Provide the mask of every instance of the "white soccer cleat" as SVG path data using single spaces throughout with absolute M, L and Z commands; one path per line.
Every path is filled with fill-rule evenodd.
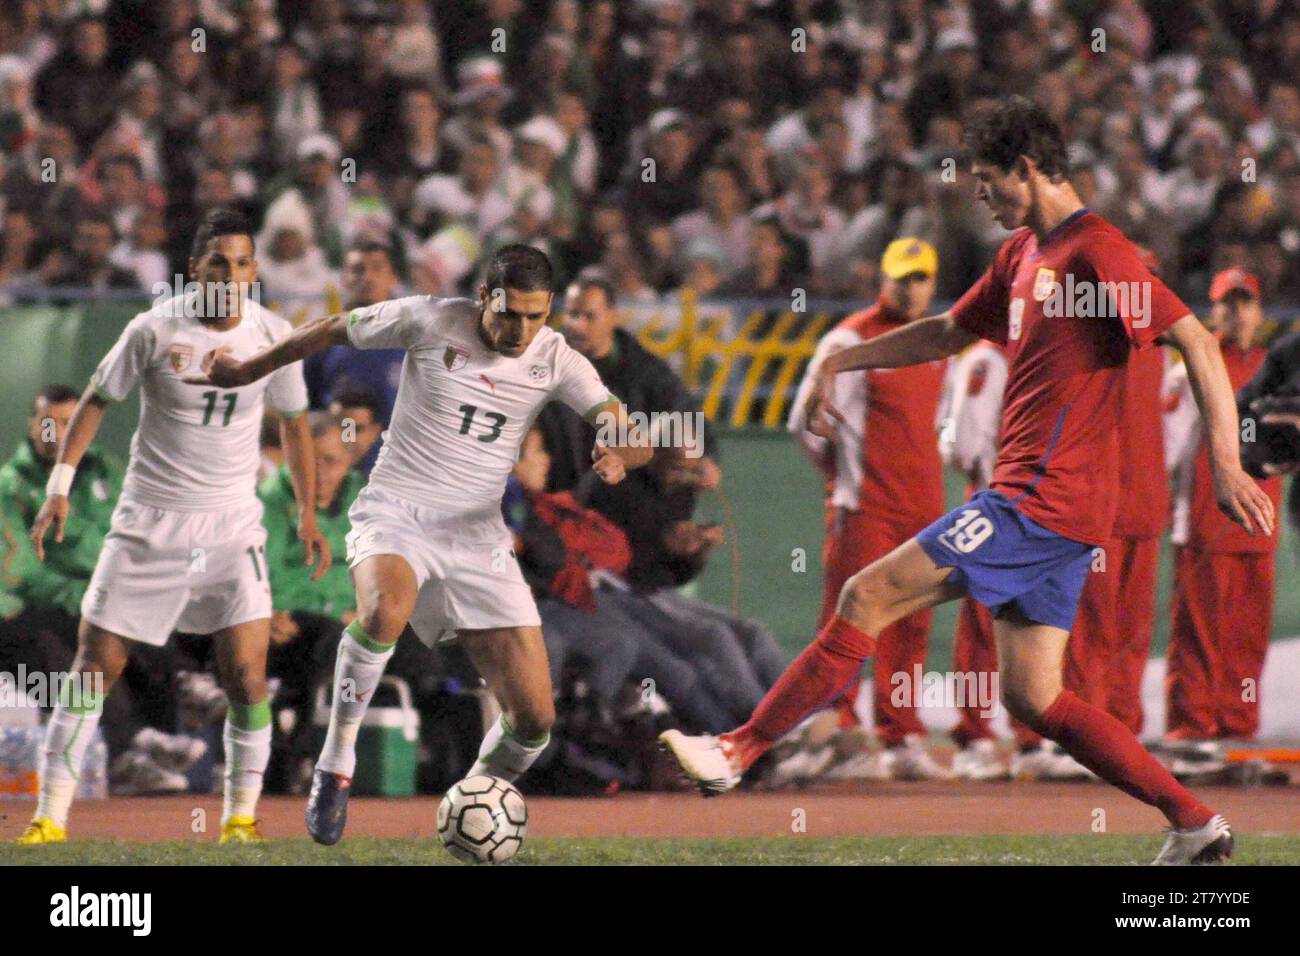
M 1043 740 L 1031 750 L 1018 752 L 1011 758 L 1010 773 L 1014 780 L 1046 781 L 1057 781 L 1071 778 L 1063 774 L 1067 769 L 1053 743 L 1048 740 Z
M 117 756 L 110 769 L 111 792 L 113 796 L 134 796 L 170 793 L 184 793 L 190 788 L 185 775 L 165 768 L 156 763 L 148 754 L 140 750 L 130 749 Z
M 688 736 L 677 730 L 667 730 L 659 735 L 660 744 L 669 751 L 678 762 L 686 776 L 695 783 L 705 797 L 715 796 L 733 789 L 739 782 L 743 774 L 743 769 L 736 765 L 724 751 L 720 739 L 711 735 Z
M 765 788 L 775 790 L 791 785 L 802 786 L 819 777 L 831 764 L 834 759 L 834 750 L 829 744 L 815 749 L 801 748 L 772 765 L 763 776 L 762 783 Z
M 1053 750 L 1056 760 L 1049 773 L 1044 779 L 1060 782 L 1076 781 L 1097 780 L 1097 775 L 1081 764 L 1061 747 L 1055 746 Z
M 1230 857 L 1234 848 L 1234 839 L 1229 824 L 1223 816 L 1215 814 L 1204 826 L 1192 829 L 1168 829 L 1165 843 L 1152 865 L 1163 866 L 1195 865 L 1218 863 Z
M 194 766 L 207 752 L 207 744 L 202 740 L 192 736 L 165 733 L 150 727 L 146 727 L 139 730 L 132 740 L 132 747 L 144 752 L 163 769 L 178 773 L 184 773 Z
M 851 780 L 862 781 L 882 781 L 894 779 L 895 755 L 892 751 L 885 750 L 876 752 L 866 751 L 857 752 L 834 764 L 822 775 L 822 779 L 829 781 Z
M 889 748 L 888 752 L 894 755 L 893 778 L 903 781 L 951 780 L 954 776 L 952 771 L 935 761 L 926 748 L 923 739 L 918 735 L 907 735 L 904 743 L 900 746 Z
M 973 781 L 986 781 L 1007 779 L 1009 773 L 998 752 L 997 742 L 990 739 L 979 739 L 972 742 L 957 752 L 954 756 L 952 769 L 957 778 Z

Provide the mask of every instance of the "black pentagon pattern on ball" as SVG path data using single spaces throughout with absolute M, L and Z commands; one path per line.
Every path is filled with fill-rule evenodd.
M 441 842 L 456 858 L 469 863 L 502 863 L 515 856 L 524 841 L 527 825 L 527 806 L 520 792 L 508 781 L 485 775 L 475 775 L 459 782 L 448 791 L 438 808 L 437 825 Z

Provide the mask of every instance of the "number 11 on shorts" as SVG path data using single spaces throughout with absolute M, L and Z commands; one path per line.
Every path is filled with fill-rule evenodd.
M 945 531 L 939 536 L 941 541 L 951 549 L 963 554 L 969 553 L 985 542 L 993 533 L 994 527 L 990 519 L 977 509 L 969 508 L 962 511 L 961 515 L 951 528 Z

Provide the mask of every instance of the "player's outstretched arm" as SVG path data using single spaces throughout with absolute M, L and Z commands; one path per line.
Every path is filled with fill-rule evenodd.
M 1251 534 L 1272 534 L 1274 526 L 1274 509 L 1268 496 L 1243 469 L 1240 462 L 1239 423 L 1237 405 L 1218 341 L 1192 314 L 1188 314 L 1169 327 L 1161 338 L 1179 351 L 1184 360 L 1193 394 L 1206 429 L 1216 499 L 1221 510 Z
M 204 375 L 187 377 L 182 380 L 188 384 L 211 384 L 223 388 L 241 387 L 262 378 L 283 367 L 331 346 L 350 344 L 347 333 L 348 313 L 340 313 L 305 323 L 267 349 L 241 362 L 233 358 L 225 347 L 212 353 Z
M 653 455 L 652 438 L 644 429 L 629 422 L 626 406 L 616 401 L 610 401 L 594 409 L 588 418 L 597 429 L 597 438 L 593 451 L 594 470 L 607 484 L 616 484 L 622 481 L 628 470 L 641 467 L 648 463 Z
M 316 565 L 311 581 L 319 581 L 333 563 L 329 542 L 319 530 L 316 511 L 316 476 L 314 447 L 308 417 L 304 414 L 289 418 L 282 418 L 280 426 L 281 438 L 296 500 L 299 506 L 298 536 L 303 546 L 304 562 L 307 566 Z
M 816 387 L 807 412 L 808 429 L 821 437 L 829 437 L 834 428 L 829 419 L 844 420 L 831 400 L 833 377 L 841 372 L 882 368 L 896 368 L 942 359 L 959 352 L 977 340 L 978 336 L 957 325 L 951 313 L 945 312 L 935 316 L 920 319 L 862 343 L 844 348 L 827 357 L 819 369 Z
M 44 538 L 52 522 L 55 527 L 55 542 L 62 542 L 69 509 L 68 495 L 77 466 L 97 433 L 108 401 L 98 394 L 92 382 L 83 393 L 70 419 L 68 428 L 60 445 L 47 487 L 47 497 L 34 520 L 29 536 L 39 559 L 44 560 Z

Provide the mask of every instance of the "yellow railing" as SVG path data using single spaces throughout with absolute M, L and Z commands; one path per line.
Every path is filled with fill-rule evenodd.
M 702 407 L 709 420 L 718 421 L 726 399 L 731 399 L 727 421 L 733 428 L 756 424 L 768 429 L 781 429 L 789 401 L 821 335 L 842 315 L 829 312 L 811 314 L 788 311 L 780 313 L 756 309 L 746 316 L 735 334 L 728 331 L 732 314 L 723 311 L 704 316 L 693 294 L 684 289 L 677 316 L 672 308 L 655 316 L 638 331 L 639 340 L 651 352 L 665 359 L 680 355 L 683 381 L 695 393 L 704 395 Z M 765 378 L 772 381 L 760 416 L 755 412 Z

